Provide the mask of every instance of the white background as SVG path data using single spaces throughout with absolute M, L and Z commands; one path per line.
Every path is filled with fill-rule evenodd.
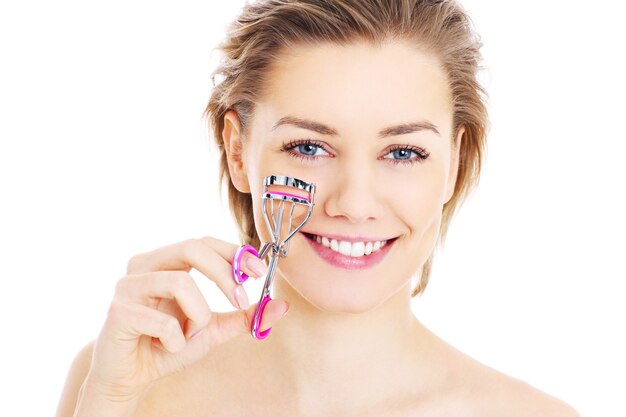
M 209 146 L 208 131 L 201 117 L 211 86 L 209 75 L 219 56 L 211 52 L 243 1 L 127 2 L 58 1 L 3 2 L 0 8 L 0 267 L 2 278 L 1 329 L 2 415 L 53 415 L 69 365 L 79 349 L 97 336 L 117 282 L 132 255 L 185 239 L 211 235 L 236 243 L 234 224 L 218 195 L 216 154 Z M 625 85 L 623 5 L 616 1 L 595 4 L 581 1 L 515 2 L 468 0 L 464 3 L 483 39 L 491 124 L 487 161 L 480 187 L 453 222 L 445 248 L 437 255 L 432 279 L 423 297 L 414 299 L 415 315 L 437 334 L 468 355 L 570 403 L 585 416 L 624 416 L 625 366 L 624 239 L 626 232 L 624 192 L 626 139 L 623 126 Z M 214 311 L 233 309 L 216 287 L 193 270 Z

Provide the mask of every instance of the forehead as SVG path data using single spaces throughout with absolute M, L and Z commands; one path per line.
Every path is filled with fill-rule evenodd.
M 378 47 L 365 43 L 357 43 L 345 45 L 323 44 L 312 46 L 299 46 L 280 55 L 268 76 L 266 95 L 257 108 L 257 114 L 262 124 L 269 124 L 286 115 L 310 117 L 330 122 L 339 127 L 350 121 L 359 120 L 360 124 L 369 124 L 372 128 L 389 122 L 421 119 L 436 120 L 440 123 L 451 116 L 451 99 L 446 75 L 435 56 L 404 43 L 393 41 Z

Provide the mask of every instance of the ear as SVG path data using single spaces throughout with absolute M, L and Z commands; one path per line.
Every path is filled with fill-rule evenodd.
M 445 202 L 446 203 L 451 199 L 454 193 L 459 167 L 459 160 L 461 145 L 462 138 L 465 131 L 465 127 L 461 126 L 457 135 L 456 139 L 453 144 L 451 155 L 451 161 L 448 179 L 446 195 Z
M 232 110 L 228 110 L 224 116 L 224 126 L 222 132 L 222 136 L 231 180 L 237 190 L 243 193 L 249 193 L 250 191 L 243 155 L 243 141 L 240 123 L 236 112 Z

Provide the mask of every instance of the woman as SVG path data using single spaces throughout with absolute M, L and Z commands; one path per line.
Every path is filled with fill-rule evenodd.
M 411 298 L 425 290 L 436 245 L 444 239 L 452 215 L 478 181 L 487 130 L 485 95 L 477 80 L 481 44 L 462 8 L 453 1 L 388 0 L 294 1 L 263 0 L 246 6 L 221 46 L 225 58 L 215 73 L 221 77 L 206 109 L 221 156 L 221 180 L 228 186 L 229 204 L 240 229 L 241 243 L 257 247 L 270 239 L 261 212 L 262 177 L 281 173 L 316 183 L 315 210 L 304 228 L 290 240 L 289 256 L 280 261 L 273 297 L 264 312 L 261 330 L 272 328 L 271 336 L 261 342 L 250 337 L 250 323 L 255 307 L 231 277 L 231 262 L 239 245 L 211 237 L 191 239 L 132 257 L 126 276 L 120 279 L 106 321 L 97 340 L 80 352 L 72 367 L 59 408 L 58 416 L 255 415 L 359 416 L 374 415 L 578 416 L 569 405 L 464 355 L 428 330 L 411 312 Z M 215 282 L 238 310 L 213 314 L 188 273 L 193 267 Z M 268 271 L 263 263 L 246 252 L 242 271 L 258 278 Z M 336 253 L 354 244 L 371 248 L 372 253 Z

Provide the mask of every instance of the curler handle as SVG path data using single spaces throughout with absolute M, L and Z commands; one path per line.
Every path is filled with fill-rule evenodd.
M 278 260 L 278 256 L 271 256 L 265 283 L 262 292 L 260 300 L 256 307 L 251 326 L 251 335 L 258 340 L 261 340 L 267 337 L 270 332 L 271 328 L 261 331 L 260 330 L 263 312 L 264 312 L 266 305 L 271 299 L 271 290 L 274 276 L 276 271 Z
M 232 266 L 232 275 L 234 280 L 237 284 L 241 284 L 247 280 L 250 277 L 241 270 L 241 262 L 244 252 L 249 252 L 255 256 L 259 258 L 259 254 L 253 246 L 249 245 L 244 245 L 239 247 L 233 259 Z
M 270 296 L 264 293 L 261 300 L 257 306 L 252 322 L 251 329 L 252 334 L 256 339 L 261 340 L 266 338 L 270 332 L 272 328 L 269 328 L 261 332 L 260 329 L 262 317 L 266 304 L 271 300 Z

